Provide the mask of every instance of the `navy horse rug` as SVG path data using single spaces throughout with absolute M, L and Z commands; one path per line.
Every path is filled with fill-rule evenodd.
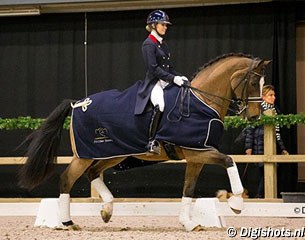
M 145 153 L 148 140 L 149 127 L 152 111 L 147 111 L 140 115 L 134 115 L 134 111 L 139 81 L 132 86 L 124 91 L 112 90 L 101 92 L 90 96 L 79 101 L 73 105 L 72 120 L 72 125 L 77 155 L 81 158 L 103 159 L 114 157 L 141 154 Z M 203 150 L 213 148 L 218 148 L 219 141 L 223 133 L 223 123 L 219 118 L 218 113 L 203 102 L 188 88 L 181 88 L 174 85 L 170 85 L 164 89 L 165 107 L 156 137 L 157 140 L 174 144 L 184 148 Z

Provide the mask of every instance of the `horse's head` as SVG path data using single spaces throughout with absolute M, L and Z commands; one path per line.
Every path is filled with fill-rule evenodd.
M 265 60 L 255 59 L 251 59 L 248 65 L 245 69 L 238 71 L 232 75 L 231 82 L 231 87 L 236 100 L 235 101 L 239 107 L 238 113 L 240 116 L 245 117 L 249 120 L 253 120 L 257 119 L 260 115 L 261 104 L 262 100 L 262 89 L 264 82 L 264 75 L 265 67 L 271 62 Z

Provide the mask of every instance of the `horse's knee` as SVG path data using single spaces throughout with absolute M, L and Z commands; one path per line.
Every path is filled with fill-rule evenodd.
M 233 167 L 234 166 L 234 162 L 232 158 L 230 156 L 226 156 L 225 161 L 225 166 L 226 168 Z

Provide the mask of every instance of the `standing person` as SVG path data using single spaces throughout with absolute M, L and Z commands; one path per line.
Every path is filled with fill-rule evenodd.
M 245 148 L 245 152 L 247 155 L 256 154 L 264 154 L 264 126 L 259 126 L 257 127 L 249 127 L 246 129 Z M 262 90 L 262 98 L 263 102 L 261 104 L 261 108 L 262 112 L 267 111 L 265 110 L 271 109 L 275 111 L 275 114 L 278 114 L 279 112 L 278 108 L 274 105 L 276 97 L 275 96 L 275 91 L 273 85 L 265 85 Z M 264 163 L 258 163 L 259 177 L 259 184 L 255 198 L 264 198 Z M 279 126 L 276 126 L 275 129 L 276 134 L 276 138 L 277 152 L 287 155 L 288 153 L 282 140 Z
M 135 114 L 138 115 L 143 113 L 147 104 L 150 100 L 154 107 L 149 128 L 149 141 L 147 147 L 148 152 L 156 154 L 160 154 L 161 149 L 159 143 L 154 139 L 156 134 L 161 114 L 164 110 L 165 105 L 163 89 L 169 84 L 174 83 L 181 87 L 188 79 L 177 72 L 174 69 L 171 62 L 171 58 L 169 48 L 167 44 L 163 39 L 166 34 L 167 28 L 171 23 L 167 14 L 161 10 L 156 10 L 148 14 L 146 30 L 150 32 L 149 35 L 142 45 L 142 53 L 147 70 L 145 80 L 141 82 L 141 84 L 138 89 L 135 110 Z

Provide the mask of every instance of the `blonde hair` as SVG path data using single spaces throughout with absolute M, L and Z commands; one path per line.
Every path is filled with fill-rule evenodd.
M 146 30 L 149 32 L 153 31 L 152 30 L 152 26 L 150 25 L 146 25 Z
M 262 94 L 264 97 L 268 92 L 272 90 L 275 91 L 275 89 L 273 85 L 265 85 L 264 87 L 263 85 Z

